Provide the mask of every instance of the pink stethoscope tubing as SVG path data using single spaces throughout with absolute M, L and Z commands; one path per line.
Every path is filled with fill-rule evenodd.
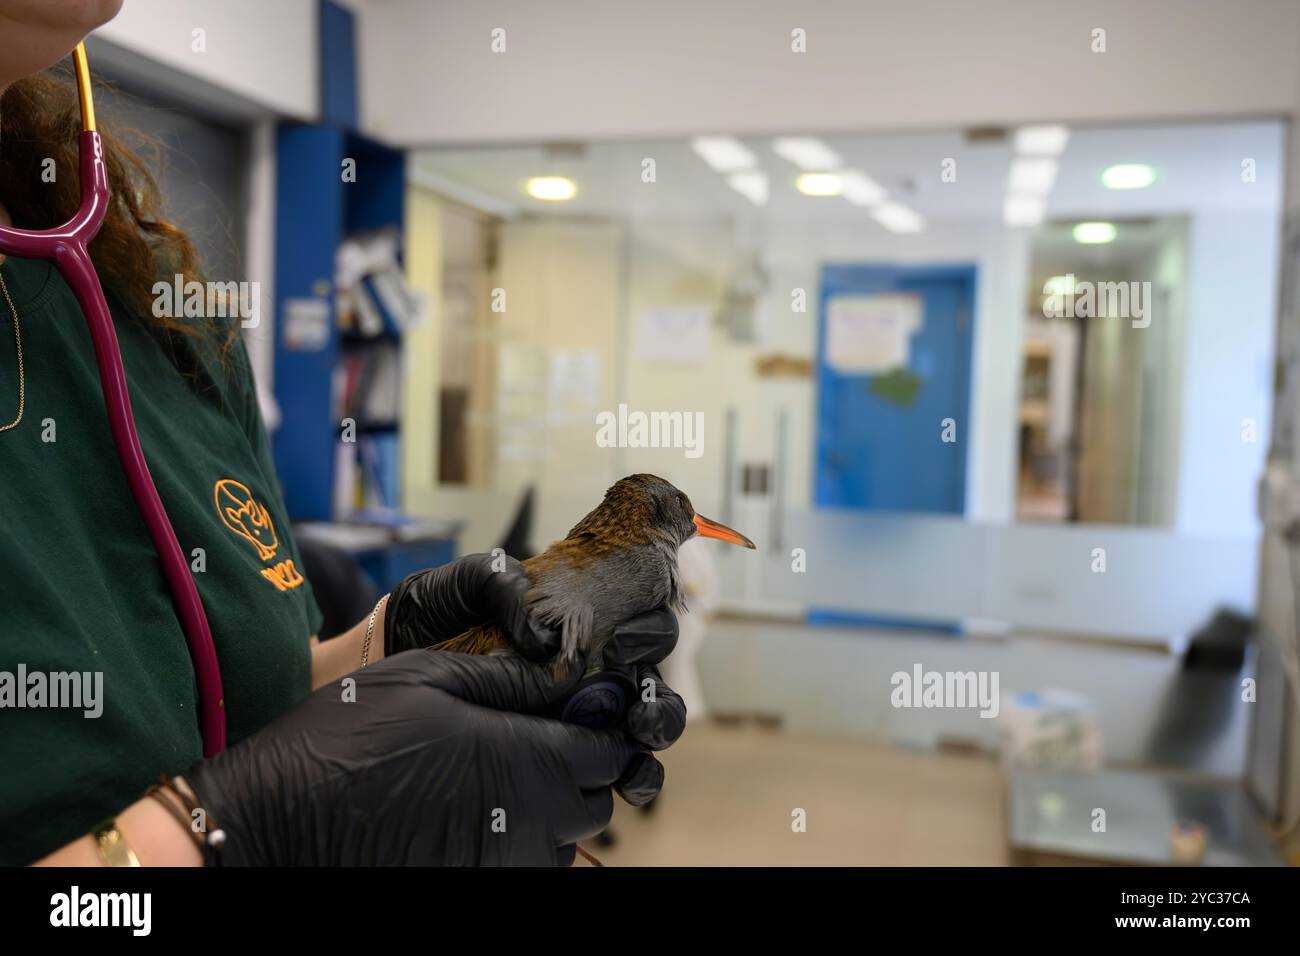
M 114 324 L 98 277 L 87 248 L 97 234 L 106 215 L 110 194 L 102 141 L 93 124 L 93 105 L 88 111 L 89 85 L 83 48 L 79 45 L 75 55 L 82 92 L 83 131 L 78 135 L 81 206 L 67 224 L 48 230 L 29 230 L 0 226 L 0 253 L 24 259 L 42 259 L 51 262 L 73 292 L 85 316 L 94 349 L 110 430 L 130 491 L 151 538 L 169 586 L 194 667 L 198 693 L 199 724 L 205 758 L 225 750 L 226 736 L 223 687 L 215 646 L 195 582 L 152 477 L 138 437 Z

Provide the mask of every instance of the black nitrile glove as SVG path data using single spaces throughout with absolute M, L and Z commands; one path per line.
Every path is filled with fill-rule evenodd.
M 457 635 L 478 624 L 490 622 L 504 627 L 512 645 L 529 659 L 543 661 L 554 655 L 559 646 L 558 633 L 532 624 L 524 599 L 530 585 L 520 563 L 509 557 L 475 553 L 444 566 L 408 575 L 392 592 L 386 612 L 385 643 L 386 655 L 412 648 L 424 648 Z M 674 743 L 684 730 L 686 718 L 685 702 L 663 682 L 657 666 L 675 647 L 678 637 L 677 617 L 666 607 L 643 614 L 616 629 L 612 640 L 605 646 L 603 666 L 620 672 L 634 685 L 637 695 L 628 710 L 624 728 L 647 749 L 662 750 Z M 663 767 L 647 754 L 616 788 L 628 803 L 639 806 L 655 798 L 663 784 Z M 558 713 L 561 694 L 552 713 Z
M 553 631 L 534 627 L 525 607 L 524 597 L 529 587 L 529 582 L 519 562 L 505 555 L 475 554 L 465 556 L 441 567 L 419 571 L 408 576 L 391 592 L 385 612 L 384 643 L 386 656 L 413 649 L 425 648 L 454 637 L 479 624 L 492 623 L 505 629 L 513 647 L 529 660 L 542 661 L 554 655 L 559 646 L 559 635 Z
M 349 675 L 356 685 L 350 692 L 338 681 L 319 689 L 298 707 L 217 757 L 195 765 L 185 776 L 208 815 L 209 826 L 222 828 L 228 837 L 220 858 L 223 865 L 509 864 L 546 865 L 572 863 L 575 843 L 604 829 L 612 815 L 611 785 L 653 796 L 662 780 L 662 766 L 622 731 L 596 731 L 532 715 L 549 712 L 578 678 L 554 682 L 546 669 L 516 658 L 419 651 L 399 654 Z
M 675 742 L 684 730 L 687 713 L 685 704 L 681 697 L 664 683 L 657 666 L 675 649 L 679 632 L 677 618 L 666 606 L 638 616 L 615 630 L 613 638 L 603 650 L 603 666 L 622 672 L 635 685 L 637 695 L 628 709 L 625 729 L 650 750 L 663 750 Z

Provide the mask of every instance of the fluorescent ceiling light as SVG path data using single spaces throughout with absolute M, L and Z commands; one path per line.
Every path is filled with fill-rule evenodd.
M 734 190 L 749 199 L 754 205 L 761 206 L 766 204 L 769 194 L 769 184 L 767 174 L 757 171 L 734 173 L 727 178 L 728 185 Z
M 575 182 L 567 177 L 557 176 L 541 176 L 528 179 L 525 185 L 525 192 L 536 199 L 547 201 L 566 201 L 574 198 L 577 192 L 577 186 Z
M 887 202 L 877 206 L 870 211 L 870 215 L 889 230 L 896 233 L 912 233 L 921 231 L 924 227 L 924 221 L 921 216 L 909 208 L 895 202 Z
M 806 171 L 827 171 L 837 169 L 841 164 L 841 158 L 820 139 L 799 137 L 786 137 L 773 140 L 772 149 L 779 156 Z
M 756 159 L 753 153 L 737 139 L 727 136 L 706 136 L 693 138 L 691 145 L 694 151 L 716 172 L 724 174 L 753 169 L 756 165 Z
M 1009 194 L 1032 196 L 1044 196 L 1051 192 L 1057 173 L 1057 161 L 1049 158 L 1017 158 L 1011 164 L 1008 190 Z
M 837 196 L 842 194 L 844 188 L 842 178 L 836 173 L 803 173 L 796 178 L 796 188 L 806 195 L 820 197 Z
M 1051 276 L 1044 285 L 1044 294 L 1051 296 L 1067 296 L 1075 293 L 1076 281 L 1074 274 Z
M 1102 244 L 1112 242 L 1116 237 L 1118 228 L 1111 222 L 1083 222 L 1076 224 L 1071 233 L 1076 242 L 1083 244 Z
M 1003 214 L 1003 223 L 1010 227 L 1035 227 L 1043 221 L 1045 210 L 1045 201 L 1039 196 L 1027 196 L 1009 195 L 1004 199 Z
M 1015 134 L 1015 148 L 1017 153 L 1028 156 L 1058 156 L 1063 153 L 1069 138 L 1069 127 L 1062 125 L 1041 125 L 1021 127 Z
M 1106 168 L 1101 175 L 1101 182 L 1110 189 L 1137 189 L 1149 187 L 1156 178 L 1154 169 L 1150 165 L 1140 164 L 1117 164 Z
M 855 205 L 868 207 L 874 206 L 885 201 L 888 195 L 886 190 L 867 175 L 857 170 L 847 170 L 840 173 L 844 199 Z

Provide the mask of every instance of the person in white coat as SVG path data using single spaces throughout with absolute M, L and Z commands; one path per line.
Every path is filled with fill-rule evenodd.
M 687 612 L 678 614 L 679 636 L 675 650 L 661 666 L 664 679 L 685 701 L 689 721 L 707 716 L 707 705 L 698 666 L 698 656 L 720 598 L 720 583 L 716 562 L 708 547 L 700 539 L 692 538 L 682 545 L 678 553 L 679 573 L 686 596 Z

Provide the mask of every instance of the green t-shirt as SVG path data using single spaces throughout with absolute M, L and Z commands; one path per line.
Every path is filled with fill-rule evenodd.
M 177 773 L 201 758 L 196 686 L 188 650 L 158 558 L 129 491 L 109 431 L 91 341 L 81 310 L 61 277 L 46 263 L 8 258 L 0 268 L 19 314 L 27 404 L 20 425 L 0 434 L 0 815 L 0 864 L 26 864 L 87 832 L 95 823 L 132 803 L 160 773 Z M 240 342 L 226 351 L 176 335 L 166 339 L 112 305 L 141 445 L 184 554 L 190 557 L 221 665 L 229 744 L 249 735 L 303 699 L 310 691 L 310 639 L 322 621 L 291 534 L 256 400 L 248 358 Z M 51 709 L 55 679 L 46 681 L 45 707 L 17 707 L 17 696 L 31 704 L 41 675 L 88 673 L 78 684 L 95 697 L 95 673 L 103 674 L 97 707 Z M 13 420 L 19 405 L 13 319 L 0 296 L 0 426 Z M 71 684 L 62 680 L 60 701 L 73 700 Z M 17 686 L 22 667 L 27 686 Z

